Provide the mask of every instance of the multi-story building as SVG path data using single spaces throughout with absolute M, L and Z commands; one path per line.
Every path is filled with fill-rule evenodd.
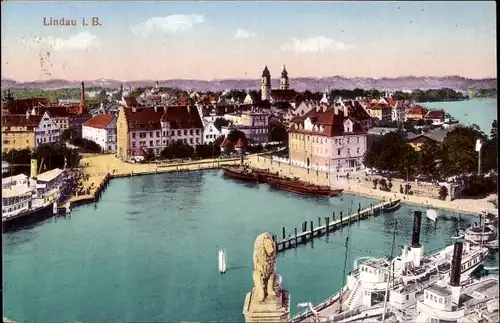
M 385 99 L 382 98 L 378 100 L 374 99 L 365 107 L 365 109 L 371 117 L 381 120 L 387 121 L 391 121 L 392 119 L 392 112 L 391 108 L 388 103 Z
M 117 117 L 113 114 L 99 114 L 86 121 L 82 125 L 82 138 L 94 141 L 95 142 L 100 145 L 103 151 L 116 152 L 116 129 Z
M 157 106 L 153 108 L 131 108 L 121 107 L 118 115 L 117 124 L 117 155 L 123 160 L 127 160 L 146 149 L 157 155 L 165 148 L 172 143 L 179 140 L 194 147 L 203 142 L 203 123 L 197 108 L 194 106 L 177 106 L 159 107 Z
M 445 114 L 444 110 L 431 110 L 427 112 L 428 113 L 424 116 L 424 120 L 429 121 L 436 125 L 442 124 L 445 120 Z
M 53 121 L 48 113 L 44 113 L 43 115 L 31 115 L 28 110 L 25 114 L 13 114 L 2 116 L 2 150 L 7 151 L 13 149 L 35 149 L 41 145 L 59 141 L 60 137 L 60 129 Z
M 289 131 L 289 151 L 290 163 L 296 165 L 307 168 L 319 170 L 339 175 L 343 175 L 359 171 L 363 168 L 362 160 L 367 148 L 367 136 L 361 124 L 349 116 L 349 109 L 340 112 L 338 106 L 330 107 L 323 105 L 315 108 L 303 116 L 296 117 L 291 121 Z
M 60 141 L 61 137 L 61 130 L 59 126 L 54 121 L 51 117 L 47 111 L 42 116 L 42 117 L 38 125 L 35 129 L 35 134 L 36 148 L 44 144 L 53 143 Z
M 242 131 L 246 136 L 252 143 L 264 143 L 268 142 L 269 136 L 269 114 L 264 112 L 256 111 L 244 111 L 241 115 L 241 123 L 237 126 L 238 130 Z
M 206 144 L 213 142 L 219 137 L 222 135 L 220 131 L 215 127 L 214 121 L 210 121 L 205 119 L 202 120 L 203 124 L 203 143 Z
M 406 110 L 405 115 L 405 121 L 410 120 L 423 120 L 426 113 L 426 110 L 423 108 L 419 106 L 415 106 Z

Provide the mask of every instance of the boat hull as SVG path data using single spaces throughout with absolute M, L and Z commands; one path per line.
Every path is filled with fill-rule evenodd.
M 6 219 L 2 219 L 2 224 L 3 232 L 12 231 L 28 226 L 35 223 L 40 222 L 53 216 L 53 211 L 52 204 L 43 206 L 37 209 L 31 210 L 22 214 L 12 217 Z
M 312 196 L 316 196 L 333 197 L 337 196 L 343 191 L 342 189 L 334 190 L 329 189 L 329 188 L 312 185 L 307 185 L 299 182 L 295 182 L 287 180 L 280 179 L 268 178 L 267 182 L 270 186 L 286 191 L 302 195 Z
M 282 179 L 279 175 L 264 171 L 260 171 L 254 170 L 255 175 L 256 174 L 258 182 L 261 183 L 266 183 L 269 178 L 276 179 Z
M 228 167 L 221 167 L 223 174 L 225 177 L 237 180 L 249 182 L 256 182 L 257 180 L 256 175 L 253 173 L 247 173 L 239 171 L 235 170 L 237 169 L 232 169 Z

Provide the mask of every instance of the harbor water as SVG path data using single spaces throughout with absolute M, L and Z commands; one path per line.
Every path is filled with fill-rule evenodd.
M 497 120 L 497 98 L 475 98 L 470 100 L 460 101 L 430 102 L 420 103 L 423 107 L 430 109 L 441 109 L 448 113 L 462 124 L 469 126 L 475 124 L 477 124 L 484 133 L 489 136 L 491 131 L 493 120 Z
M 4 255 L 3 271 L 4 275 L 3 315 L 18 322 L 125 321 L 241 321 L 244 297 L 252 287 L 252 257 L 254 240 L 259 233 L 269 231 L 281 237 L 283 225 L 291 235 L 295 226 L 300 231 L 302 221 L 313 221 L 316 226 L 319 218 L 331 217 L 333 211 L 346 213 L 349 207 L 356 210 L 359 202 L 363 206 L 379 201 L 346 194 L 332 199 L 297 196 L 292 193 L 277 191 L 264 184 L 247 184 L 223 178 L 218 170 L 163 174 L 112 180 L 99 203 L 75 208 L 70 216 L 52 219 L 3 235 Z M 346 271 L 351 269 L 357 257 L 391 255 L 394 221 L 398 220 L 394 254 L 399 253 L 401 245 L 410 241 L 413 211 L 422 208 L 405 205 L 395 213 L 368 219 L 296 249 L 286 251 L 278 256 L 278 273 L 282 275 L 284 287 L 291 293 L 291 313 L 297 313 L 296 304 L 300 302 L 319 302 L 338 291 L 344 282 L 345 241 L 349 231 L 349 244 Z M 436 226 L 423 217 L 421 241 L 428 252 L 451 243 L 451 236 L 478 218 L 462 215 L 463 222 L 438 221 Z M 218 271 L 217 262 L 219 249 L 226 249 L 227 271 L 223 276 Z M 442 215 L 451 216 L 454 214 L 438 211 Z

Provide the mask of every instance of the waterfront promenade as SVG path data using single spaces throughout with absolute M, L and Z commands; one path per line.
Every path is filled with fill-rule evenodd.
M 121 177 L 134 176 L 181 171 L 192 171 L 197 170 L 218 168 L 221 164 L 228 165 L 237 164 L 241 162 L 241 158 L 231 158 L 221 159 L 217 158 L 183 162 L 159 163 L 137 164 L 126 163 L 117 158 L 113 155 L 89 155 L 83 157 L 80 163 L 87 177 L 83 182 L 83 191 L 88 192 L 87 194 L 74 196 L 70 199 L 71 203 L 80 203 L 93 200 L 108 179 Z M 108 173 L 110 177 L 107 179 Z
M 499 212 L 491 201 L 497 199 L 496 194 L 483 199 L 457 199 L 450 201 L 446 201 L 433 198 L 411 195 L 407 195 L 396 192 L 388 192 L 370 187 L 371 182 L 367 182 L 361 178 L 352 177 L 348 179 L 346 178 L 328 178 L 325 173 L 305 169 L 298 166 L 276 161 L 270 162 L 271 158 L 260 156 L 251 156 L 244 161 L 248 166 L 264 170 L 269 169 L 273 172 L 279 172 L 281 176 L 297 177 L 301 180 L 315 184 L 322 185 L 329 185 L 333 188 L 343 188 L 345 193 L 350 193 L 366 197 L 376 198 L 385 201 L 399 199 L 404 203 L 411 204 L 428 206 L 430 208 L 435 208 L 459 213 L 476 214 L 485 211 L 496 214 Z

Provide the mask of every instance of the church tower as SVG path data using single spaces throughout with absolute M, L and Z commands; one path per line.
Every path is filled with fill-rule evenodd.
M 263 71 L 261 81 L 261 100 L 263 101 L 268 100 L 270 99 L 271 87 L 271 76 L 266 64 L 264 71 L 263 69 Z
M 280 83 L 280 89 L 283 90 L 288 90 L 289 88 L 289 81 L 288 74 L 286 70 L 285 65 L 283 65 L 283 69 L 281 74 Z

